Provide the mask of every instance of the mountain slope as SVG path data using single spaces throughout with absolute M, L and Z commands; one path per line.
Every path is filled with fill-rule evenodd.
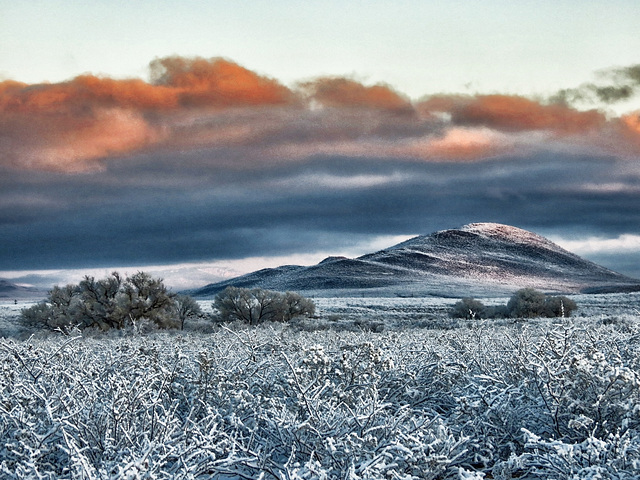
M 44 292 L 32 287 L 28 287 L 17 285 L 9 281 L 4 279 L 0 279 L 0 299 L 16 299 L 33 298 L 37 298 L 44 295 Z
M 212 284 L 191 293 L 196 296 L 211 296 L 228 286 L 257 287 L 276 290 L 294 290 L 317 296 L 349 296 L 353 295 L 386 296 L 436 295 L 441 296 L 496 296 L 509 295 L 519 288 L 530 287 L 552 292 L 621 291 L 640 288 L 640 280 L 634 280 L 595 264 L 565 250 L 542 236 L 514 227 L 492 223 L 474 223 L 455 229 L 441 231 L 425 236 L 419 236 L 389 248 L 353 259 L 341 257 L 330 257 L 316 265 L 308 267 L 288 266 L 263 270 L 223 282 Z

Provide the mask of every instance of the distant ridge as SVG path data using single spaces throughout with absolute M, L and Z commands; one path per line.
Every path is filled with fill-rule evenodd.
M 32 287 L 27 287 L 15 284 L 5 279 L 0 279 L 0 299 L 6 300 L 7 299 L 15 299 L 36 298 L 44 296 L 44 292 Z
M 353 259 L 342 257 L 329 257 L 315 266 L 286 266 L 262 270 L 214 284 L 189 292 L 196 297 L 212 296 L 229 286 L 278 290 L 292 290 L 316 296 L 459 296 L 500 296 L 509 295 L 519 288 L 530 287 L 549 292 L 576 293 L 622 292 L 640 290 L 640 280 L 630 278 L 583 259 L 541 236 L 516 227 L 493 223 L 472 223 L 457 229 L 439 231 L 429 235 L 419 236 L 383 250 Z

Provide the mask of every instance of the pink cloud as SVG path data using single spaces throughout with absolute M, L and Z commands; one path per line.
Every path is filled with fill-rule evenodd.
M 640 122 L 638 112 L 611 119 L 599 110 L 581 111 L 564 104 L 543 102 L 512 95 L 435 95 L 415 104 L 385 84 L 368 86 L 349 78 L 325 77 L 301 83 L 294 89 L 224 59 L 169 57 L 151 61 L 151 82 L 135 79 L 121 80 L 85 75 L 61 83 L 30 85 L 14 81 L 0 82 L 0 164 L 13 168 L 77 172 L 100 168 L 108 158 L 157 149 L 209 149 L 212 161 L 232 163 L 249 168 L 259 162 L 293 161 L 315 155 L 337 155 L 383 158 L 409 158 L 425 161 L 473 161 L 540 148 L 599 152 L 622 156 L 634 156 L 640 152 Z

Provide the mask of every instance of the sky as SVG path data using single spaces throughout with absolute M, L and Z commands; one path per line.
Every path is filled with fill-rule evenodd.
M 599 1 L 308 1 L 39 1 L 19 2 L 0 0 L 0 278 L 40 286 L 79 281 L 86 274 L 99 276 L 115 269 L 132 273 L 141 269 L 161 276 L 175 289 L 190 288 L 269 266 L 316 263 L 329 255 L 356 256 L 390 246 L 409 237 L 483 221 L 509 224 L 544 235 L 577 254 L 640 279 L 640 37 L 637 33 L 640 6 L 635 0 Z

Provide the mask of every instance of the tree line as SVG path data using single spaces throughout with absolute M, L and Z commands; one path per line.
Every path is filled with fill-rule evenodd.
M 123 277 L 116 271 L 105 278 L 97 280 L 91 276 L 85 276 L 80 283 L 53 287 L 44 301 L 22 310 L 21 317 L 24 324 L 29 327 L 65 332 L 75 328 L 80 329 L 118 330 L 146 323 L 161 329 L 183 329 L 187 320 L 205 316 L 198 302 L 193 297 L 172 293 L 161 279 L 154 278 L 145 272 Z M 297 316 L 314 314 L 315 308 L 313 301 L 293 292 L 282 293 L 268 290 L 230 287 L 216 295 L 213 304 L 214 315 L 209 319 L 221 322 L 238 321 L 253 325 L 269 321 L 287 322 Z
M 479 319 L 502 318 L 569 317 L 577 308 L 576 302 L 565 296 L 549 296 L 532 288 L 525 288 L 517 291 L 509 300 L 506 305 L 486 306 L 480 301 L 473 298 L 464 298 L 454 304 L 450 311 L 450 316 L 454 318 Z
M 312 300 L 294 292 L 279 292 L 257 288 L 228 287 L 216 295 L 212 305 L 214 314 L 205 315 L 199 303 L 192 297 L 171 292 L 162 281 L 143 272 L 123 277 L 116 271 L 105 278 L 97 280 L 91 276 L 85 276 L 80 283 L 54 287 L 44 301 L 22 310 L 21 319 L 27 327 L 67 332 L 74 328 L 81 329 L 118 330 L 146 325 L 161 329 L 183 329 L 187 320 L 199 318 L 217 322 L 239 322 L 254 326 L 266 322 L 288 322 L 298 316 L 314 316 L 316 307 Z M 518 291 L 511 297 L 506 305 L 488 306 L 473 298 L 463 298 L 450 309 L 450 317 L 471 319 L 500 318 L 569 317 L 577 307 L 574 301 L 564 296 L 548 296 L 530 287 Z

